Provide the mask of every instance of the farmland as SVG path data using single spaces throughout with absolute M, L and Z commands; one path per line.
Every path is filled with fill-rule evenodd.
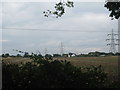
M 106 57 L 65 57 L 67 58 L 63 57 L 53 58 L 53 60 L 57 60 L 55 59 L 60 60 L 65 60 L 69 61 L 74 65 L 78 67 L 84 67 L 94 65 L 92 66 L 97 66 L 102 65 L 105 71 L 105 72 L 110 73 L 110 75 L 114 74 L 112 75 L 117 75 L 118 69 L 118 56 L 108 56 Z M 20 62 L 24 63 L 29 62 L 32 60 L 28 58 L 14 57 L 9 57 L 7 58 L 2 58 L 3 61 L 7 63 L 22 63 Z
M 116 56 L 108 56 L 106 57 L 78 57 L 64 58 L 56 58 L 59 60 L 65 60 L 69 61 L 74 65 L 79 67 L 80 66 L 84 67 L 85 66 L 92 66 L 90 65 L 97 66 L 102 65 L 105 71 L 106 72 L 111 74 L 115 74 L 115 76 L 118 72 L 118 58 L 120 57 Z
M 27 84 L 29 84 L 28 81 L 32 82 L 30 86 L 35 87 L 48 87 L 55 86 L 56 88 L 56 82 L 58 86 L 59 85 L 62 85 L 58 82 L 64 83 L 65 82 L 61 87 L 68 87 L 74 83 L 75 83 L 76 86 L 73 85 L 72 87 L 85 87 L 86 83 L 88 83 L 88 86 L 86 87 L 119 87 L 118 76 L 117 78 L 118 72 L 118 56 L 107 56 L 105 57 L 61 57 L 53 58 L 52 62 L 51 60 L 49 60 L 40 58 L 34 60 L 37 60 L 34 62 L 31 60 L 33 59 L 28 58 L 18 57 L 12 57 L 2 58 L 2 60 L 6 63 L 12 63 L 10 64 L 3 64 L 3 69 L 4 83 L 4 87 L 13 87 L 20 88 L 15 85 L 14 87 L 14 83 L 16 84 L 17 82 L 18 86 L 20 83 L 22 89 L 25 84 L 29 89 L 29 85 L 26 85 L 26 80 L 23 80 L 23 78 L 27 78 Z M 6 79 L 13 79 L 10 81 L 6 81 Z M 67 60 L 65 61 L 58 61 L 60 60 Z M 21 62 L 27 64 L 20 64 Z M 27 62 L 31 62 L 33 63 L 25 63 Z M 100 64 L 103 67 L 99 67 Z M 68 62 L 68 61 L 72 63 L 71 64 L 69 63 Z M 90 67 L 91 65 L 95 67 Z M 34 80 L 36 81 L 37 79 L 37 82 L 34 82 Z M 20 65 L 15 65 L 15 64 L 19 64 Z M 10 82 L 13 81 L 13 84 Z M 39 60 L 41 60 L 42 61 L 37 61 Z M 81 68 L 76 68 L 79 67 Z M 96 67 L 97 65 L 97 69 Z M 43 83 L 44 81 L 44 85 Z M 15 78 L 12 78 L 13 77 Z M 20 78 L 22 79 L 19 79 Z M 9 84 L 6 84 L 7 83 Z M 46 86 L 47 85 L 49 86 Z M 92 85 L 94 86 L 91 86 Z

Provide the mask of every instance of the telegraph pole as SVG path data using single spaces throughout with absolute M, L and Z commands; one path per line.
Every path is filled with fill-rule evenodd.
M 120 57 L 118 57 L 118 79 L 120 83 Z M 118 38 L 120 39 L 120 18 L 118 20 Z M 118 47 L 118 53 L 120 53 L 120 46 L 119 46 Z M 119 40 L 118 39 L 118 44 L 120 45 L 120 40 Z
M 110 38 L 105 40 L 111 42 L 106 45 L 109 46 L 110 46 L 109 53 L 111 53 L 115 54 L 117 51 L 116 47 L 118 44 L 114 41 L 118 41 L 119 40 L 114 37 L 118 35 L 119 34 L 114 34 L 113 29 L 112 30 L 111 34 L 109 34 L 107 35 L 111 37 Z

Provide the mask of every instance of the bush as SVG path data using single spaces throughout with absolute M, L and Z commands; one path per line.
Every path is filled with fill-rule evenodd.
M 10 56 L 9 53 L 5 53 L 7 54 L 2 54 L 2 57 L 6 58 Z
M 46 54 L 45 57 L 46 60 L 53 60 L 52 55 L 48 54 Z
M 106 87 L 104 86 L 107 76 L 106 72 L 105 74 L 101 66 L 97 67 L 92 66 L 88 68 L 80 68 L 73 66 L 70 62 L 64 61 L 53 60 L 55 61 L 41 59 L 42 58 L 35 60 L 31 62 L 28 62 L 24 64 L 22 63 L 18 65 L 19 64 L 5 64 L 3 61 L 3 90 L 6 89 L 13 89 L 11 90 L 18 89 L 33 89 L 38 88 L 36 89 L 45 88 L 97 88 Z

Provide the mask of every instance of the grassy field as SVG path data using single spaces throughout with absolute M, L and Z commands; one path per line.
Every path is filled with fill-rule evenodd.
M 54 58 L 54 61 L 56 59 L 61 60 L 65 60 L 69 61 L 74 65 L 79 67 L 83 66 L 81 67 L 90 66 L 92 65 L 97 66 L 102 65 L 105 71 L 106 72 L 111 74 L 109 75 L 117 75 L 118 71 L 118 56 L 108 56 L 106 57 L 69 57 L 63 58 L 65 57 Z M 28 58 L 20 58 L 14 57 L 16 58 L 9 57 L 7 58 L 2 58 L 3 61 L 7 63 L 19 63 L 23 62 L 24 63 L 29 62 L 32 60 Z
M 109 56 L 107 57 L 78 57 L 64 58 L 56 58 L 59 60 L 65 60 L 69 61 L 74 65 L 79 67 L 80 66 L 84 66 L 82 67 L 87 66 L 92 66 L 90 65 L 97 66 L 102 65 L 104 69 L 107 73 L 113 74 L 117 74 L 118 72 L 118 56 Z

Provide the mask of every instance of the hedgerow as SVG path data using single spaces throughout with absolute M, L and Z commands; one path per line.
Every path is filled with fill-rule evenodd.
M 33 56 L 33 60 L 34 61 L 25 63 L 17 64 L 7 64 L 3 62 L 3 69 L 2 67 L 3 73 L 3 90 L 10 89 L 14 90 L 15 89 L 32 89 L 49 88 L 99 88 L 106 87 L 105 84 L 107 79 L 107 75 L 104 71 L 102 67 L 103 66 L 93 66 L 84 68 L 80 67 L 76 67 L 74 66 L 69 62 L 65 60 L 49 60 L 42 57 L 43 58 L 37 57 L 39 58 L 34 58 Z

